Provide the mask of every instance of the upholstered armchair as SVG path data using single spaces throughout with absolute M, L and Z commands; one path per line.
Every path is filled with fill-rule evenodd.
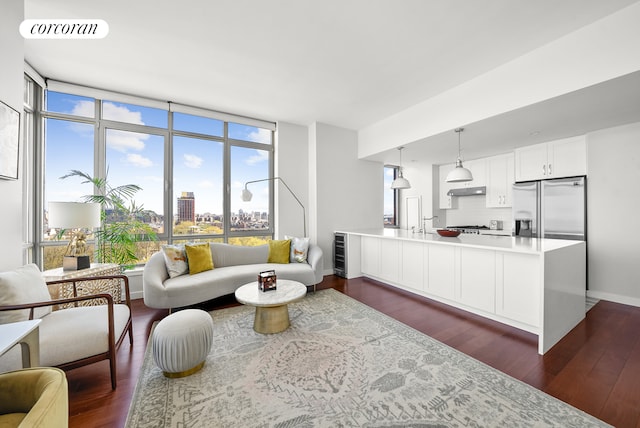
M 56 427 L 63 428 L 68 426 L 68 386 L 65 373 L 60 369 L 48 367 L 40 367 L 9 372 L 0 374 L 0 427 L 30 427 L 35 428 Z
M 14 322 L 36 318 L 43 319 L 39 326 L 40 356 L 40 365 L 68 370 L 107 359 L 110 361 L 111 382 L 112 388 L 116 389 L 116 352 L 129 332 L 129 343 L 133 344 L 130 294 L 128 279 L 125 275 L 114 275 L 94 277 L 86 277 L 46 282 L 37 266 L 32 263 L 12 271 L 0 273 L 0 323 Z M 19 353 L 12 350 L 0 358 L 0 372 L 19 368 L 21 359 Z M 93 281 L 117 283 L 108 287 L 110 292 L 83 295 Z M 52 287 L 60 286 L 69 287 L 65 298 L 53 299 L 48 290 Z

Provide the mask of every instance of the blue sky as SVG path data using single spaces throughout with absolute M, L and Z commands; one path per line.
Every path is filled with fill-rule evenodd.
M 107 129 L 106 134 L 109 182 L 113 185 L 136 183 L 144 189 L 136 194 L 136 203 L 158 213 L 163 213 L 162 199 L 164 192 L 164 135 Z M 90 186 L 82 186 L 77 178 L 59 179 L 74 168 L 93 175 L 94 127 L 90 124 L 52 119 L 47 119 L 47 139 L 45 185 L 46 192 L 45 201 L 80 201 L 82 196 L 93 192 Z M 222 214 L 222 199 L 223 183 L 222 168 L 223 144 L 217 141 L 179 136 L 174 136 L 174 211 L 176 204 L 175 199 L 183 192 L 193 192 L 196 199 L 196 212 Z M 252 202 L 242 202 L 240 193 L 246 181 L 268 178 L 268 151 L 234 146 L 231 151 L 231 211 L 268 211 L 268 182 L 251 184 L 249 188 L 254 195 Z M 167 112 L 163 110 L 106 101 L 103 104 L 103 117 L 110 120 L 141 125 L 167 127 Z M 72 114 L 81 117 L 94 117 L 95 105 L 93 99 L 64 94 L 48 92 L 47 109 L 53 112 Z M 223 135 L 223 122 L 213 119 L 198 117 L 185 114 L 175 114 L 175 128 L 216 136 Z M 229 134 L 231 138 L 256 142 L 270 142 L 271 131 L 254 127 L 229 123 Z

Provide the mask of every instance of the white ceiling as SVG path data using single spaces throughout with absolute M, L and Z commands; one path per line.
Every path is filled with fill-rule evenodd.
M 307 125 L 316 121 L 357 130 L 458 85 L 639 0 L 446 0 L 192 0 L 181 2 L 173 0 L 25 0 L 25 19 L 48 18 L 81 18 L 104 19 L 109 25 L 109 36 L 100 40 L 25 40 L 25 59 L 44 77 L 93 87 L 197 106 L 262 119 Z M 581 132 L 597 123 L 608 125 L 631 116 L 640 117 L 639 75 L 579 94 L 573 94 L 481 123 L 468 125 L 462 139 L 467 158 L 508 150 L 514 144 L 514 135 L 528 135 L 515 141 L 524 144 Z M 430 157 L 436 163 L 447 161 L 456 149 L 457 136 L 453 133 L 408 146 L 406 159 Z M 551 130 L 548 119 L 561 112 L 568 119 Z M 389 151 L 371 159 L 389 161 L 395 160 L 398 152 Z

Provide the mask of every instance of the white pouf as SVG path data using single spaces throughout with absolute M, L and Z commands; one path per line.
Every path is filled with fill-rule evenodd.
M 213 322 L 211 316 L 206 311 L 195 309 L 187 309 L 169 315 L 158 323 L 153 332 L 152 345 L 153 356 L 156 364 L 163 372 L 166 377 L 174 378 L 188 376 L 201 369 L 211 348 L 213 336 Z

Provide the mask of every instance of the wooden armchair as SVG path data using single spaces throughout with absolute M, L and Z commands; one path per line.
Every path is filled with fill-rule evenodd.
M 116 389 L 116 354 L 128 331 L 130 344 L 133 344 L 130 293 L 128 279 L 125 275 L 109 275 L 61 280 L 48 282 L 45 286 L 63 286 L 70 287 L 72 297 L 36 302 L 29 302 L 7 305 L 0 301 L 0 315 L 6 311 L 18 311 L 32 319 L 43 308 L 54 308 L 51 312 L 39 317 L 43 320 L 39 325 L 40 347 L 40 364 L 69 370 L 106 359 L 110 360 L 110 366 L 112 389 Z M 118 287 L 109 286 L 118 292 L 83 295 L 83 288 L 93 289 L 95 287 L 82 287 L 92 281 L 108 281 L 112 283 L 117 280 Z M 12 364 L 16 365 L 20 359 L 18 353 L 14 353 Z M 0 358 L 0 372 L 2 366 L 6 366 L 5 358 L 8 354 Z M 124 302 L 121 298 L 121 287 L 124 283 Z M 22 286 L 34 286 L 41 287 L 43 284 L 22 284 Z M 32 282 L 37 281 L 31 276 Z

